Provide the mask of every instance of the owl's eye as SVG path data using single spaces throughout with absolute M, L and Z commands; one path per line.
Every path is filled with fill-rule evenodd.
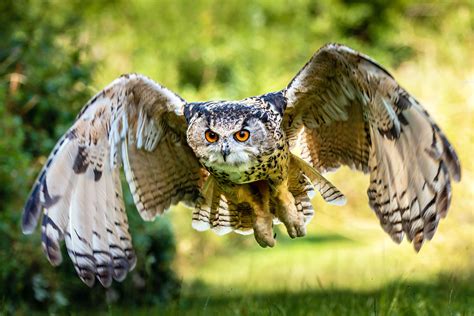
M 206 140 L 210 143 L 213 143 L 217 141 L 219 137 L 218 136 L 216 133 L 210 130 L 208 130 L 205 132 L 205 136 Z
M 244 142 L 248 140 L 250 135 L 250 132 L 247 130 L 243 129 L 235 133 L 234 136 L 235 139 L 240 142 Z

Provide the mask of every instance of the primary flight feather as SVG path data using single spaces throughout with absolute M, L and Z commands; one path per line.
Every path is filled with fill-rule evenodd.
M 143 219 L 152 220 L 173 205 L 183 202 L 194 208 L 191 225 L 200 231 L 210 229 L 221 235 L 233 231 L 244 234 L 253 233 L 261 247 L 274 246 L 273 223 L 283 223 L 291 237 L 305 236 L 307 225 L 314 213 L 310 200 L 316 189 L 327 202 L 339 205 L 346 203 L 343 194 L 320 174 L 343 165 L 371 174 L 367 192 L 370 204 L 385 231 L 398 243 L 406 236 L 418 252 L 425 240 L 432 238 L 441 218 L 446 216 L 451 199 L 451 180 L 460 181 L 460 165 L 455 152 L 443 133 L 427 112 L 409 93 L 399 86 L 389 73 L 370 58 L 341 45 L 329 44 L 318 50 L 284 90 L 238 101 L 187 102 L 166 88 L 141 75 L 125 75 L 114 81 L 85 105 L 73 125 L 57 144 L 36 181 L 23 212 L 23 233 L 33 233 L 42 212 L 42 248 L 53 266 L 61 263 L 60 241 L 64 240 L 70 257 L 81 280 L 91 287 L 97 278 L 103 286 L 110 286 L 113 279 L 121 281 L 134 266 L 136 261 L 122 196 L 120 169 L 122 165 L 136 205 Z M 297 148 L 302 148 L 301 158 L 291 152 Z

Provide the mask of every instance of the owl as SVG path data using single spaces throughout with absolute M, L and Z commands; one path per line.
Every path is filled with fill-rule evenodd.
M 136 263 L 122 195 L 120 172 L 122 166 L 137 209 L 144 220 L 150 221 L 181 201 L 192 208 L 192 226 L 199 231 L 212 230 L 218 234 L 230 233 L 253 234 L 261 247 L 274 247 L 273 225 L 282 223 L 291 237 L 303 237 L 314 212 L 311 199 L 317 191 L 326 202 L 338 205 L 345 204 L 345 196 L 321 174 L 344 165 L 371 175 L 367 192 L 369 203 L 384 230 L 395 242 L 400 243 L 405 235 L 418 252 L 424 242 L 432 238 L 440 220 L 446 216 L 451 200 L 451 179 L 459 181 L 461 176 L 460 165 L 456 153 L 441 130 L 421 104 L 397 83 L 390 73 L 370 58 L 343 45 L 329 44 L 319 49 L 283 90 L 237 101 L 188 102 L 166 88 L 139 74 L 122 75 L 90 100 L 80 112 L 74 124 L 58 142 L 35 183 L 23 212 L 22 227 L 24 233 L 32 234 L 42 212 L 42 247 L 49 262 L 56 266 L 62 262 L 60 243 L 64 240 L 70 257 L 81 280 L 91 287 L 96 279 L 105 287 L 110 286 L 113 279 L 121 281 Z

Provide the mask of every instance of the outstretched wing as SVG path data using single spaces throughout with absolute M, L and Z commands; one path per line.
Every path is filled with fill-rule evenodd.
M 129 270 L 133 269 L 136 260 L 128 230 L 128 223 L 123 201 L 120 177 L 120 166 L 123 162 L 126 177 L 138 210 L 144 220 L 151 220 L 179 201 L 194 203 L 199 195 L 201 183 L 201 168 L 186 140 L 186 124 L 183 114 L 184 100 L 169 90 L 140 75 L 125 75 L 116 80 L 93 98 L 82 110 L 73 125 L 56 145 L 34 186 L 23 213 L 22 232 L 29 234 L 33 232 L 43 209 L 42 232 L 42 246 L 50 264 L 57 265 L 61 263 L 60 241 L 64 239 L 70 257 L 80 278 L 89 286 L 93 285 L 96 277 L 105 286 L 110 286 L 112 279 L 123 280 Z
M 300 145 L 303 149 L 303 158 L 320 171 L 328 171 L 346 165 L 370 174 L 370 183 L 368 193 L 370 205 L 377 215 L 384 230 L 397 242 L 401 242 L 405 233 L 418 252 L 424 240 L 433 238 L 440 218 L 445 217 L 450 203 L 451 195 L 450 178 L 459 181 L 461 176 L 459 161 L 454 150 L 440 129 L 421 105 L 399 85 L 388 72 L 369 58 L 344 46 L 331 44 L 320 49 L 282 92 L 287 102 L 282 125 L 295 146 L 296 135 L 300 136 Z

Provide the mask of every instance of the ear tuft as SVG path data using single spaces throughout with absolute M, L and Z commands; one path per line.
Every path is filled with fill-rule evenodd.
M 265 102 L 269 103 L 282 115 L 285 110 L 287 105 L 287 101 L 282 91 L 277 91 L 279 92 L 274 92 L 266 94 L 261 97 Z
M 200 109 L 200 104 L 196 103 L 187 103 L 184 107 L 184 115 L 187 123 L 189 124 L 190 121 Z

